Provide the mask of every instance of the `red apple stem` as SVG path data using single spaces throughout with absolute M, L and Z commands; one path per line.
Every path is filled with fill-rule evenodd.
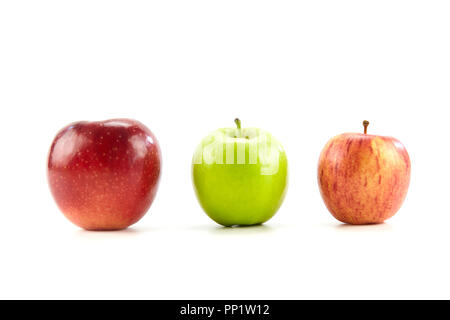
M 365 120 L 363 122 L 364 130 L 364 134 L 367 134 L 367 128 L 369 124 L 369 121 Z

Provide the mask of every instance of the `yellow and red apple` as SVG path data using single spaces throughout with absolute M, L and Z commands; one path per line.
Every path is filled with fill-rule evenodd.
M 406 196 L 410 180 L 411 165 L 409 155 L 401 142 L 394 138 L 367 134 L 368 121 L 364 121 L 364 134 L 358 133 L 345 133 L 337 136 L 328 141 L 320 156 L 318 167 L 318 180 L 320 191 L 326 206 L 333 216 L 339 221 L 350 224 L 372 224 L 381 223 L 395 214 L 400 208 Z

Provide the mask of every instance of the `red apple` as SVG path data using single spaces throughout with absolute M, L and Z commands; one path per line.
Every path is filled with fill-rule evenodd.
M 156 139 L 150 130 L 142 124 L 136 121 L 128 119 L 113 119 L 100 122 L 79 122 L 73 123 L 62 129 L 55 138 L 51 146 L 48 158 L 48 179 L 51 191 L 59 208 L 71 222 L 87 230 L 114 230 L 126 228 L 140 220 L 149 208 L 156 194 L 161 170 L 161 158 L 160 149 Z
M 381 223 L 395 214 L 401 206 L 406 196 L 410 180 L 410 158 L 405 148 L 396 138 L 371 135 L 367 134 L 368 121 L 364 121 L 364 134 L 354 133 L 345 133 L 332 138 L 325 146 L 320 156 L 318 168 L 318 181 L 321 194 L 328 209 L 335 218 L 342 222 L 352 224 L 370 224 Z

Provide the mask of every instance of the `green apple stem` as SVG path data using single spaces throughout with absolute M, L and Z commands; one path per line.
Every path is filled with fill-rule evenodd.
M 235 120 L 234 121 L 237 127 L 239 134 L 239 138 L 241 135 L 241 122 L 239 118 L 235 118 Z
M 235 118 L 234 122 L 236 123 L 238 129 L 241 129 L 241 122 L 239 118 Z
M 367 128 L 369 124 L 369 121 L 365 120 L 363 122 L 364 130 L 364 134 L 367 134 Z

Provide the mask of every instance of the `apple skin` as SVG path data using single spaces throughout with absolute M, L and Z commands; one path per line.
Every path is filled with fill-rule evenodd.
M 396 138 L 354 133 L 345 133 L 332 138 L 325 146 L 320 156 L 318 167 L 318 181 L 321 194 L 326 205 L 333 216 L 338 220 L 345 223 L 358 225 L 363 224 L 374 224 L 381 223 L 395 214 L 401 206 L 406 196 L 410 180 L 411 165 L 409 156 L 404 146 Z
M 150 130 L 142 124 L 134 120 L 126 119 L 114 119 L 98 122 L 76 122 L 65 127 L 56 136 L 49 151 L 47 171 L 48 179 L 51 192 L 59 208 L 70 221 L 82 228 L 89 230 L 117 230 L 126 228 L 140 220 L 149 208 L 156 194 L 161 170 L 161 153 L 157 140 Z
M 201 206 L 211 219 L 224 226 L 245 226 L 261 224 L 272 218 L 282 204 L 287 188 L 287 157 L 280 143 L 273 138 L 270 134 L 259 129 L 244 129 L 227 128 L 216 131 L 204 139 L 195 152 L 192 167 L 192 174 L 194 189 Z M 229 163 L 226 150 L 233 150 L 234 163 Z M 245 150 L 245 161 L 238 161 L 238 150 Z M 216 155 L 218 148 L 223 148 L 223 157 Z M 254 155 L 254 161 L 250 161 L 250 152 Z M 257 154 L 250 150 L 257 146 Z M 223 161 L 214 161 L 221 158 Z M 271 141 L 270 145 L 265 142 Z

